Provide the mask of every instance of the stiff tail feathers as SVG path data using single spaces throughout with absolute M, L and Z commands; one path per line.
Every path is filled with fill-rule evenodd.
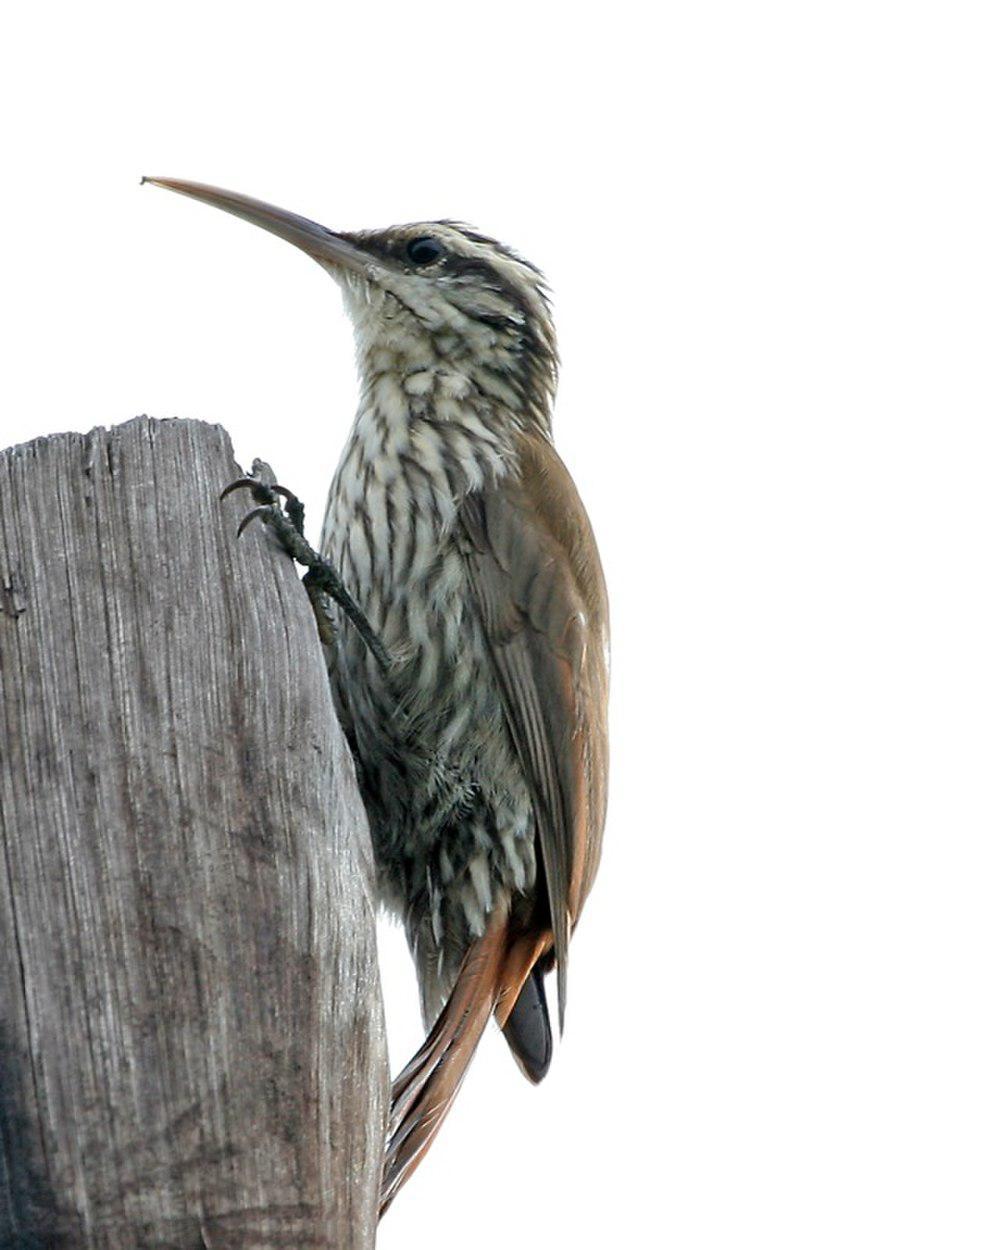
M 507 907 L 500 907 L 490 916 L 485 933 L 468 949 L 451 994 L 421 1048 L 394 1081 L 380 1204 L 380 1217 L 427 1152 L 457 1094 L 491 1014 L 495 1014 L 522 1071 L 535 1082 L 544 1076 L 551 1053 L 552 1039 L 538 959 L 552 945 L 552 934 L 512 936 Z
M 507 944 L 508 919 L 506 909 L 500 908 L 491 917 L 485 933 L 473 944 L 463 962 L 454 989 L 421 1048 L 393 1083 L 387 1148 L 384 1165 L 380 1209 L 381 1217 L 429 1148 L 457 1094 L 483 1032 L 502 991 L 502 973 Z

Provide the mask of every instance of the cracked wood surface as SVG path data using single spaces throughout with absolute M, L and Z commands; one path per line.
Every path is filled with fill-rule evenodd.
M 239 473 L 225 431 L 202 423 L 137 419 L 117 428 L 45 438 L 0 454 L 0 1247 L 141 1248 L 371 1247 L 373 1243 L 388 1080 L 375 944 L 370 847 L 350 758 L 335 718 L 312 614 L 293 567 L 261 525 L 234 537 L 247 497 L 218 502 L 219 490 Z

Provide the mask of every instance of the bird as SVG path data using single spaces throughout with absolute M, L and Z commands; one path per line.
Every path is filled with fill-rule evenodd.
M 512 249 L 460 221 L 438 220 L 357 232 L 338 232 L 250 197 L 192 181 L 150 177 L 149 182 L 224 210 L 292 243 L 319 263 L 338 283 L 356 336 L 360 404 L 331 486 L 318 553 L 304 541 L 301 506 L 291 492 L 244 478 L 259 504 L 247 519 L 261 514 L 307 571 L 306 582 L 330 592 L 357 627 L 329 630 L 331 684 L 369 819 L 380 899 L 403 923 L 416 969 L 427 1039 L 393 1083 L 380 1207 L 383 1214 L 431 1144 L 456 1095 L 490 1017 L 497 1019 L 518 1067 L 534 1083 L 546 1076 L 554 1047 L 544 979 L 555 969 L 560 1033 L 565 1019 L 569 944 L 600 860 L 607 802 L 609 653 L 608 598 L 596 540 L 574 482 L 555 449 L 551 427 L 559 360 L 548 289 L 542 272 Z

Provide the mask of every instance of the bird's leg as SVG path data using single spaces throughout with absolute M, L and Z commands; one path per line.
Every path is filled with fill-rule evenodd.
M 329 645 L 333 640 L 333 628 L 323 600 L 327 595 L 338 604 L 355 627 L 382 670 L 387 671 L 391 663 L 388 652 L 360 607 L 345 587 L 336 569 L 309 545 L 304 536 L 304 505 L 290 490 L 276 484 L 269 484 L 254 477 L 243 477 L 229 484 L 219 498 L 224 498 L 236 490 L 248 489 L 256 505 L 241 521 L 237 533 L 238 537 L 256 517 L 270 527 L 286 551 L 294 561 L 307 569 L 303 582 L 311 601 L 322 641 Z

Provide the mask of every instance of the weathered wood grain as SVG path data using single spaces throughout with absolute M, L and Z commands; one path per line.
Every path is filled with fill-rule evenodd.
M 225 431 L 201 423 L 138 419 L 118 428 L 42 439 L 0 455 L 0 1247 L 139 1248 L 369 1247 L 373 1246 L 388 1070 L 376 962 L 369 844 L 351 764 L 333 712 L 314 623 L 294 568 L 259 525 L 235 543 L 235 526 L 250 502 L 244 494 L 218 504 L 219 489 L 238 473 Z

